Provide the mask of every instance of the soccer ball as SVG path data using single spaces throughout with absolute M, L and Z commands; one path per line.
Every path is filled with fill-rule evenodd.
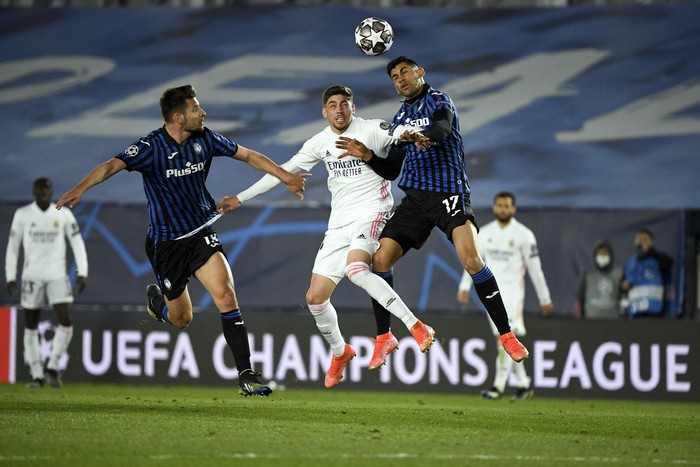
M 363 20 L 355 29 L 355 42 L 357 46 L 364 54 L 372 56 L 380 55 L 388 51 L 392 46 L 394 39 L 393 31 L 391 25 L 386 21 L 377 17 L 370 17 Z

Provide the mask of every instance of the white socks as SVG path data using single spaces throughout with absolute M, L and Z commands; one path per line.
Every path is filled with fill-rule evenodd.
M 345 341 L 340 331 L 338 323 L 337 313 L 329 299 L 321 304 L 315 305 L 307 303 L 310 311 L 314 317 L 317 326 L 323 337 L 327 341 L 336 357 L 343 356 L 345 345 Z
M 38 330 L 25 329 L 23 340 L 25 355 L 29 364 L 32 379 L 37 379 L 44 378 L 44 372 L 41 360 L 41 354 L 39 334 Z M 73 327 L 59 325 L 56 330 L 53 340 L 51 354 L 47 363 L 47 368 L 58 370 L 58 361 L 62 355 L 66 352 L 72 338 L 73 332 Z
M 494 385 L 500 393 L 504 392 L 507 381 L 513 363 L 513 361 L 499 342 L 496 363 Z
M 46 367 L 57 371 L 58 367 L 58 361 L 59 359 L 67 349 L 71 341 L 73 334 L 73 326 L 65 326 L 59 325 L 56 330 L 53 341 L 52 350 Z
M 530 379 L 527 374 L 523 362 L 516 363 L 508 355 L 499 341 L 498 348 L 498 354 L 496 362 L 494 385 L 502 394 L 505 389 L 511 369 L 513 370 L 516 378 L 518 388 L 528 388 L 530 385 Z
M 363 289 L 373 298 L 404 323 L 409 330 L 419 321 L 388 283 L 378 276 L 369 271 L 369 266 L 363 262 L 352 262 L 346 268 L 346 273 L 349 279 L 356 285 Z
M 516 377 L 518 388 L 526 388 L 530 387 L 530 383 L 531 383 L 530 379 L 527 374 L 525 369 L 524 362 L 514 363 L 514 372 Z
M 43 379 L 44 375 L 40 357 L 40 343 L 38 330 L 25 329 L 23 341 L 24 346 L 25 356 L 29 364 L 32 380 L 37 379 Z

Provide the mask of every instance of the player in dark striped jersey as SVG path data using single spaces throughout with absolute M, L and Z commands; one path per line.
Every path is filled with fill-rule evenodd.
M 95 168 L 79 183 L 60 198 L 56 204 L 58 210 L 64 205 L 71 207 L 78 203 L 87 190 L 125 169 L 141 173 L 148 202 L 149 225 L 146 243 L 146 251 L 158 281 L 147 288 L 147 311 L 155 320 L 167 322 L 180 329 L 186 328 L 193 319 L 192 305 L 187 286 L 190 276 L 195 276 L 209 292 L 221 315 L 224 336 L 232 352 L 239 374 L 239 384 L 242 395 L 270 395 L 271 389 L 261 383 L 251 364 L 248 338 L 235 292 L 230 267 L 216 233 L 210 225 L 217 215 L 216 203 L 204 185 L 214 157 L 226 157 L 242 161 L 257 169 L 278 177 L 298 198 L 303 199 L 304 177 L 310 174 L 291 174 L 260 153 L 241 146 L 204 126 L 205 112 L 197 100 L 195 89 L 190 85 L 167 89 L 159 101 L 165 125 L 135 142 L 113 158 Z
M 346 143 L 347 155 L 360 157 L 381 176 L 391 180 L 396 179 L 404 165 L 399 185 L 406 195 L 381 233 L 380 247 L 372 258 L 374 272 L 389 282 L 393 282 L 392 266 L 412 248 L 420 249 L 435 226 L 442 230 L 453 244 L 465 269 L 471 276 L 477 293 L 498 330 L 504 348 L 513 360 L 521 361 L 528 357 L 528 351 L 517 339 L 511 330 L 496 279 L 479 254 L 477 246 L 477 227 L 470 203 L 470 189 L 465 169 L 463 145 L 456 108 L 448 95 L 434 89 L 424 81 L 425 70 L 409 57 L 401 56 L 387 64 L 387 70 L 396 90 L 405 100 L 393 120 L 393 126 L 406 125 L 415 127 L 430 140 L 429 146 L 405 143 L 391 151 L 387 158 L 376 157 L 364 144 L 356 140 Z M 377 346 L 386 346 L 381 350 L 386 356 L 396 349 L 391 348 L 390 314 L 383 305 L 373 301 L 378 327 Z

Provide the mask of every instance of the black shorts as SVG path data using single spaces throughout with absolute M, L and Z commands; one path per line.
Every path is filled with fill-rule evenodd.
M 388 221 L 381 234 L 380 238 L 390 238 L 397 241 L 405 254 L 411 248 L 420 249 L 428 238 L 433 228 L 437 227 L 446 234 L 447 238 L 452 242 L 452 231 L 457 227 L 462 226 L 469 220 L 476 226 L 475 218 L 471 207 L 469 194 L 431 192 L 412 189 L 406 190 L 406 194 L 393 215 Z
M 155 243 L 151 237 L 147 235 L 145 247 L 146 252 L 163 294 L 170 300 L 178 298 L 184 291 L 189 281 L 189 277 L 207 262 L 210 257 L 218 251 L 225 255 L 221 244 L 215 231 L 209 227 L 188 238 L 177 240 Z

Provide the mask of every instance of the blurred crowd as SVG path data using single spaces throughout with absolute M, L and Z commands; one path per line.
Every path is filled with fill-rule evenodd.
M 522 8 L 584 6 L 610 6 L 659 3 L 694 3 L 700 0 L 0 0 L 0 7 L 137 7 L 158 6 L 181 7 L 209 7 L 243 5 L 251 5 L 309 6 L 322 5 L 387 8 L 392 7 L 459 7 L 482 8 Z

